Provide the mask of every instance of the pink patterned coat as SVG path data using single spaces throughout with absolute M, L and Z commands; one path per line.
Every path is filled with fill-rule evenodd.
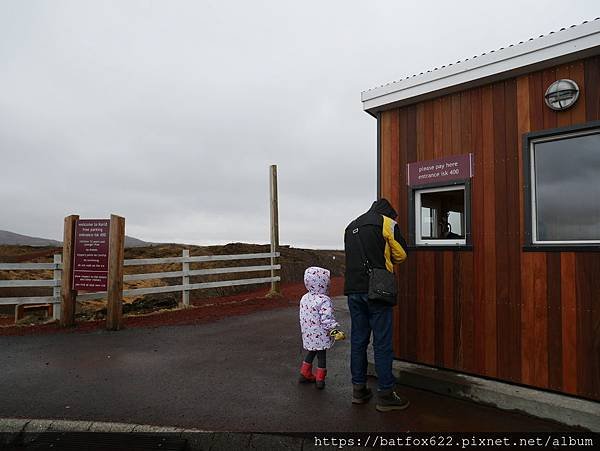
M 330 330 L 338 327 L 338 323 L 335 318 L 333 308 L 330 297 L 328 296 L 330 281 L 330 271 L 317 267 L 310 267 L 306 269 L 304 276 L 304 282 L 308 292 L 302 298 L 300 302 L 299 316 L 303 342 L 303 347 L 308 351 L 329 349 L 333 346 L 334 339 L 328 335 Z

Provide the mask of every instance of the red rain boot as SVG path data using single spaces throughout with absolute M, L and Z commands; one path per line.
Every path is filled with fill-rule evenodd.
M 309 363 L 305 361 L 303 361 L 301 366 L 299 382 L 302 383 L 310 383 L 315 382 L 315 377 L 312 372 L 312 364 Z
M 316 371 L 316 388 L 319 389 L 323 389 L 325 386 L 325 379 L 327 372 L 328 371 L 324 368 L 320 368 L 318 367 Z

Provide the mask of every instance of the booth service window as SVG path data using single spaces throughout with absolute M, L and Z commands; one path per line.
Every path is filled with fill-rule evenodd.
M 465 184 L 423 189 L 414 190 L 415 208 L 415 245 L 466 245 Z
M 571 245 L 600 244 L 600 125 L 596 123 L 595 128 L 583 127 L 573 130 L 559 133 L 555 131 L 551 135 L 541 136 L 537 133 L 527 135 L 525 148 L 529 153 L 524 160 L 530 164 L 526 167 L 525 180 L 529 179 L 529 188 L 526 192 L 526 206 L 530 211 L 529 217 L 530 223 L 529 231 L 531 245 Z

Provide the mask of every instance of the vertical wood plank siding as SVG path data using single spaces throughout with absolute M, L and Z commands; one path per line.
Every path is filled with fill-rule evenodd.
M 408 233 L 408 193 L 406 163 L 473 152 L 475 165 L 471 188 L 471 212 L 472 250 L 414 250 L 398 273 L 400 302 L 394 316 L 394 351 L 397 358 L 600 400 L 600 252 L 524 252 L 523 161 L 522 135 L 530 132 L 600 120 L 600 56 L 579 61 L 387 111 L 381 112 L 381 194 L 390 200 L 399 213 L 398 223 L 404 234 Z M 554 112 L 544 105 L 543 97 L 546 87 L 558 78 L 571 78 L 580 85 L 581 93 L 577 106 L 564 112 Z

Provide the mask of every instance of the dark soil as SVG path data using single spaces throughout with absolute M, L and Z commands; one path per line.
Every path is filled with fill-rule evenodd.
M 216 298 L 193 299 L 192 307 L 186 309 L 162 310 L 143 315 L 134 314 L 124 315 L 124 328 L 152 327 L 182 325 L 199 324 L 215 321 L 228 317 L 249 314 L 259 311 L 279 308 L 294 307 L 298 305 L 299 300 L 306 291 L 303 282 L 281 284 L 281 296 L 275 297 L 267 297 L 270 288 L 266 287 L 255 291 Z M 34 325 L 5 325 L 0 327 L 0 336 L 33 335 L 60 333 L 87 332 L 103 329 L 106 324 L 104 320 L 92 320 L 90 321 L 78 321 L 75 327 L 63 329 L 57 323 Z M 343 277 L 333 277 L 331 283 L 330 296 L 337 296 L 343 294 Z
M 288 246 L 279 246 L 281 256 L 275 261 L 282 266 L 277 273 L 281 278 L 282 284 L 286 287 L 302 281 L 305 268 L 311 266 L 320 266 L 329 269 L 333 277 L 343 276 L 345 259 L 343 251 L 328 250 L 299 249 Z M 205 255 L 232 255 L 270 252 L 269 245 L 262 245 L 242 243 L 232 243 L 221 246 L 197 246 L 174 244 L 164 244 L 125 249 L 125 259 L 180 257 L 183 249 L 189 249 L 192 256 Z M 124 314 L 141 314 L 176 308 L 181 301 L 181 293 L 165 293 L 167 294 L 139 296 L 125 300 Z M 268 288 L 265 284 L 263 289 L 256 290 L 248 286 L 222 287 L 190 291 L 190 300 L 193 305 L 205 305 L 210 298 L 212 303 L 221 303 L 213 298 L 229 299 L 238 295 L 245 299 L 250 297 L 259 298 L 267 292 Z M 43 248 L 27 246 L 4 246 L 0 247 L 0 262 L 52 262 L 53 254 L 62 253 L 62 248 L 48 247 Z M 78 321 L 103 320 L 106 314 L 106 304 L 102 302 L 77 303 L 77 317 Z M 252 259 L 254 260 L 222 261 L 189 264 L 191 269 L 242 266 L 269 265 L 271 259 Z M 269 276 L 268 271 L 250 273 L 225 274 L 190 277 L 191 283 Z M 30 288 L 0 288 L 0 297 L 37 296 L 51 296 L 52 288 Z M 52 279 L 52 271 L 0 271 L 0 279 Z M 125 274 L 138 274 L 181 270 L 181 264 L 163 264 L 159 265 L 129 266 L 125 268 Z M 170 278 L 157 280 L 125 283 L 125 288 L 139 288 L 181 284 L 181 278 Z M 0 326 L 14 325 L 14 306 L 0 306 Z M 46 322 L 46 317 L 31 317 L 22 319 L 21 324 Z

